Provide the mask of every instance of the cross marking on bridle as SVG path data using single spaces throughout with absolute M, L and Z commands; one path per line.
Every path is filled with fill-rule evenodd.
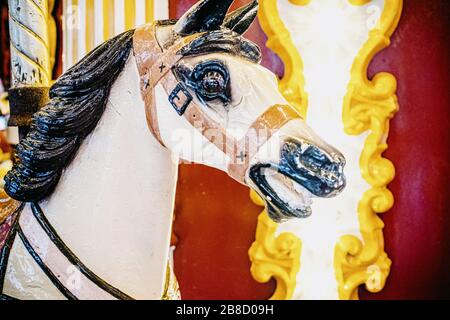
M 163 62 L 159 67 L 161 74 L 163 72 L 166 67 Z
M 244 161 L 247 156 L 242 150 L 238 156 L 237 155 L 237 160 L 238 158 L 241 162 L 245 162 Z
M 149 79 L 145 79 L 144 84 L 146 90 L 150 85 L 150 83 Z

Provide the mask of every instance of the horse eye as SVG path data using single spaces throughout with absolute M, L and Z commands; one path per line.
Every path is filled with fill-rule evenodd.
M 187 82 L 187 85 L 196 91 L 198 98 L 207 102 L 215 100 L 220 100 L 227 105 L 231 100 L 230 79 L 230 75 L 228 69 L 221 61 L 215 60 L 210 60 L 205 62 L 198 64 L 191 73 Z
M 216 95 L 220 94 L 224 92 L 226 88 L 226 83 L 225 79 L 223 75 L 216 71 L 208 71 L 203 77 L 201 81 L 201 86 L 203 90 L 208 96 L 212 97 Z

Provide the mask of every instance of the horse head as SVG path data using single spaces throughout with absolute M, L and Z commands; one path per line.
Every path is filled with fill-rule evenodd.
M 254 189 L 266 202 L 270 216 L 276 221 L 311 216 L 311 197 L 331 197 L 340 193 L 345 186 L 344 168 L 345 160 L 341 153 L 318 137 L 307 125 L 300 115 L 285 99 L 278 90 L 278 79 L 273 73 L 260 65 L 261 55 L 259 46 L 242 37 L 257 15 L 258 2 L 254 1 L 242 8 L 228 14 L 232 0 L 204 0 L 199 2 L 177 21 L 165 21 L 136 30 L 134 41 L 135 54 L 142 81 L 142 93 L 147 105 L 147 114 L 151 131 L 160 142 L 184 160 L 207 165 L 223 170 L 236 180 Z

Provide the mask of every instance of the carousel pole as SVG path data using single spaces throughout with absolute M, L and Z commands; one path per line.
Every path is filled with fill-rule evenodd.
M 54 1 L 42 0 L 38 1 L 28 0 L 8 0 L 9 10 L 10 39 L 11 51 L 11 88 L 9 92 L 10 109 L 11 115 L 8 125 L 19 127 L 19 137 L 23 138 L 28 131 L 31 123 L 32 115 L 42 107 L 48 100 L 48 93 L 52 78 L 51 71 L 50 51 L 51 45 L 49 30 L 49 23 L 51 14 L 50 9 Z

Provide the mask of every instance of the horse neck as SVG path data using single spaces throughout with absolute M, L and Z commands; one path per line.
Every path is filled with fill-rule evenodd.
M 167 266 L 174 199 L 177 175 L 177 163 L 172 161 L 170 152 L 161 146 L 150 133 L 146 120 L 144 105 L 140 95 L 139 78 L 134 57 L 131 57 L 121 75 L 113 86 L 107 107 L 99 123 L 93 133 L 86 138 L 79 151 L 69 167 L 65 170 L 55 191 L 47 200 L 41 203 L 42 210 L 65 243 L 93 272 L 112 285 L 135 298 L 161 298 Z

